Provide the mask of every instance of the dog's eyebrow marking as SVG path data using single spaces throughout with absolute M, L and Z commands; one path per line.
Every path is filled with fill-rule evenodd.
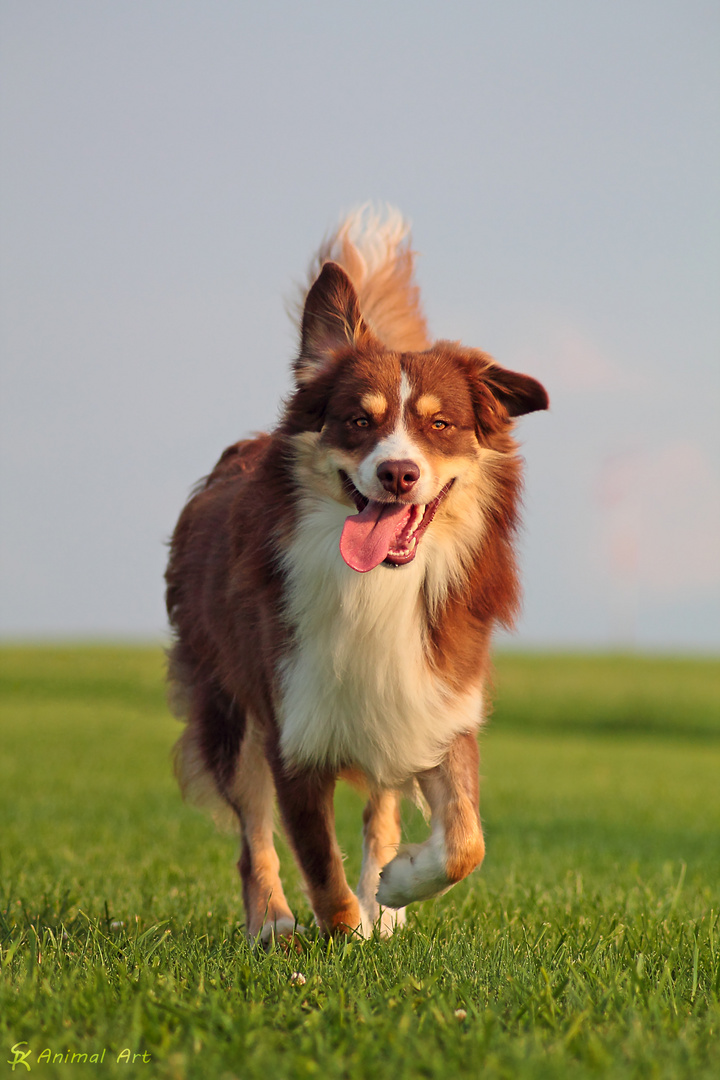
M 439 398 L 432 394 L 422 394 L 415 404 L 415 409 L 418 414 L 422 416 L 429 416 L 441 411 L 442 406 Z
M 387 400 L 383 394 L 376 392 L 368 392 L 361 397 L 360 402 L 361 407 L 375 417 L 380 419 L 387 412 L 388 404 Z

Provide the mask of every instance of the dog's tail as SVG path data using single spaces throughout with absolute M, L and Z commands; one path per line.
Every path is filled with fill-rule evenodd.
M 386 347 L 399 351 L 422 351 L 431 345 L 420 298 L 420 291 L 414 280 L 415 253 L 410 246 L 410 226 L 398 210 L 388 207 L 379 212 L 368 203 L 348 215 L 333 234 L 323 242 L 311 265 L 309 285 L 314 281 L 325 262 L 332 260 L 342 266 L 352 281 L 357 293 L 362 314 L 369 326 Z

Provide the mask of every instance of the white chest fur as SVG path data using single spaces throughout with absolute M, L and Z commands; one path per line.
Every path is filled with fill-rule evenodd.
M 426 569 L 422 547 L 413 563 L 398 569 L 380 566 L 366 574 L 356 573 L 343 562 L 337 545 L 348 509 L 321 495 L 305 500 L 295 536 L 285 558 L 289 590 L 287 613 L 295 634 L 295 646 L 283 664 L 279 701 L 282 753 L 287 762 L 301 765 L 356 766 L 364 771 L 373 784 L 399 786 L 418 772 L 436 765 L 451 739 L 459 732 L 476 729 L 481 719 L 481 694 L 477 686 L 458 696 L 430 669 L 421 588 Z

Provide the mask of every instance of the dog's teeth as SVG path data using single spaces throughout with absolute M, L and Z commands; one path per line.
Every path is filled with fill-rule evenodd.
M 410 529 L 407 535 L 407 541 L 409 542 L 414 536 L 419 526 L 422 522 L 426 508 L 425 505 L 419 505 L 415 504 L 413 507 L 413 521 Z

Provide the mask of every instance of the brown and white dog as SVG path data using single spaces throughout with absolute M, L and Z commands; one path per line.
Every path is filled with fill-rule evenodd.
M 317 276 L 304 301 L 294 391 L 276 431 L 230 446 L 184 508 L 173 537 L 167 577 L 167 608 L 175 634 L 169 672 L 188 723 L 176 750 L 181 786 L 190 796 L 210 787 L 236 814 L 243 838 L 240 863 L 248 935 L 264 942 L 293 933 L 296 923 L 283 892 L 272 834 L 275 797 L 320 929 L 327 933 L 390 933 L 404 918 L 404 905 L 441 894 L 480 864 L 485 850 L 478 809 L 478 729 L 482 721 L 492 627 L 512 622 L 519 598 L 513 550 L 522 468 L 511 434 L 514 418 L 548 406 L 547 393 L 535 379 L 501 368 L 487 354 L 449 341 L 430 342 L 414 279 L 407 227 L 395 211 L 385 221 L 366 211 L 351 215 L 316 257 Z M 333 796 L 336 779 L 342 774 L 363 782 L 370 794 L 364 814 L 363 865 L 356 894 L 348 887 L 334 830 Z M 431 836 L 423 844 L 400 847 L 399 794 L 419 789 L 431 812 Z

